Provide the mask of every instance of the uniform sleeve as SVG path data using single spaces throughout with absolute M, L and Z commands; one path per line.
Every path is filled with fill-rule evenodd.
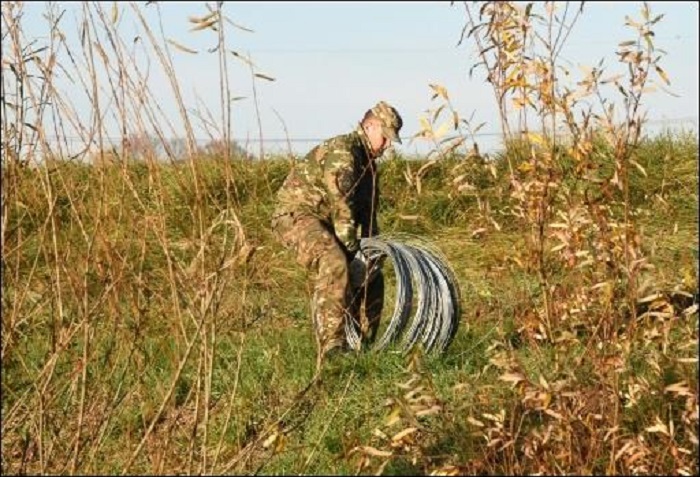
M 357 237 L 357 230 L 358 226 L 353 215 L 352 192 L 355 186 L 354 159 L 350 152 L 345 150 L 329 150 L 324 162 L 324 183 L 329 193 L 332 217 L 336 235 L 350 253 L 359 250 L 359 241 Z

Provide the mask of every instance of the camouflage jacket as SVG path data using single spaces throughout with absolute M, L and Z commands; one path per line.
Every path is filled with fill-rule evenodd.
M 311 150 L 304 159 L 295 164 L 278 192 L 278 205 L 276 214 L 280 214 L 293 212 L 311 215 L 332 226 L 336 235 L 350 252 L 359 249 L 359 238 L 377 235 L 378 231 L 376 216 L 379 193 L 377 167 L 368 154 L 369 147 L 367 139 L 362 129 L 358 126 L 353 132 L 328 139 Z

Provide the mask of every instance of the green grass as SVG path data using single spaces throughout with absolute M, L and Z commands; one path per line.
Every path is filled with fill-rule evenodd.
M 667 386 L 683 381 L 697 398 L 697 362 L 678 362 L 678 358 L 697 358 L 697 312 L 686 317 L 676 308 L 672 319 L 641 319 L 638 334 L 605 341 L 592 328 L 559 323 L 573 338 L 559 342 L 537 340 L 536 315 L 542 292 L 537 275 L 519 266 L 526 230 L 501 212 L 507 203 L 507 178 L 474 174 L 482 201 L 488 200 L 500 231 L 479 213 L 476 195 L 457 195 L 449 186 L 460 158 L 447 159 L 425 174 L 420 195 L 402 176 L 409 163 L 400 159 L 382 164 L 384 202 L 380 214 L 383 232 L 416 234 L 437 244 L 455 271 L 463 295 L 459 331 L 445 356 L 423 356 L 420 374 L 442 406 L 439 413 L 414 419 L 405 412 L 398 423 L 389 428 L 387 400 L 408 392 L 397 385 L 410 378 L 409 359 L 395 349 L 334 357 L 315 386 L 299 397 L 314 375 L 316 350 L 309 315 L 310 282 L 289 253 L 273 240 L 269 227 L 274 193 L 286 173 L 288 161 L 232 162 L 229 169 L 214 157 L 197 162 L 202 194 L 197 198 L 187 166 L 132 164 L 99 168 L 59 162 L 50 164 L 54 204 L 49 200 L 42 168 L 3 170 L 3 193 L 9 202 L 8 230 L 3 250 L 3 354 L 2 358 L 3 472 L 68 472 L 74 450 L 84 389 L 81 440 L 77 471 L 109 474 L 123 471 L 173 385 L 172 393 L 129 473 L 197 473 L 205 460 L 209 472 L 223 437 L 215 472 L 282 474 L 347 474 L 357 472 L 360 445 L 395 451 L 384 474 L 424 473 L 450 463 L 472 473 L 537 472 L 539 464 L 553 472 L 553 456 L 579 449 L 580 454 L 559 461 L 566 472 L 605 472 L 624 439 L 642 434 L 660 418 L 691 429 L 692 397 L 667 392 Z M 637 155 L 648 176 L 634 176 L 632 196 L 655 287 L 667 292 L 697 288 L 697 143 L 695 137 L 662 137 L 644 143 Z M 663 434 L 647 434 L 654 454 L 648 459 L 654 471 L 675 472 Z M 582 278 L 574 271 L 554 267 L 551 278 L 569 300 Z M 396 449 L 373 433 L 378 429 L 390 436 L 417 423 L 419 439 Z M 484 414 L 495 414 L 505 411 L 502 439 L 515 441 L 509 447 L 487 446 L 485 435 L 498 429 Z M 567 423 L 533 406 L 537 391 L 549 393 L 549 407 Z M 239 221 L 253 255 L 238 260 Z M 205 323 L 177 380 L 177 371 L 199 324 Z M 605 318 L 602 306 L 583 314 L 589 324 Z M 678 433 L 672 445 L 695 451 L 686 434 Z M 618 426 L 619 444 L 601 440 L 614 423 Z M 642 385 L 635 404 L 617 398 Z M 279 419 L 283 437 L 264 447 Z M 501 376 L 518 372 L 525 380 L 514 386 Z M 535 440 L 542 446 L 535 456 L 526 456 L 528 442 Z M 88 339 L 85 387 L 81 375 L 86 335 Z M 384 459 L 372 457 L 363 472 L 373 472 Z M 385 318 L 393 311 L 393 299 L 386 299 Z M 621 456 L 617 469 L 631 469 Z M 552 432 L 552 441 L 541 440 L 544 432 Z

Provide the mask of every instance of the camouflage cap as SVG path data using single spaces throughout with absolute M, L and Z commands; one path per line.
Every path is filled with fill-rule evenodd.
M 403 124 L 402 118 L 401 117 L 396 109 L 384 101 L 379 101 L 370 111 L 381 121 L 383 130 L 386 137 L 401 144 L 401 140 L 399 136 L 399 132 Z

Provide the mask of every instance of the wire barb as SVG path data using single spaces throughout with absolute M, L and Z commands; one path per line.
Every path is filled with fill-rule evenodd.
M 360 249 L 368 260 L 382 255 L 391 258 L 396 278 L 396 301 L 393 314 L 383 335 L 374 345 L 372 349 L 380 350 L 399 340 L 409 320 L 413 307 L 414 289 L 417 296 L 417 306 L 409 327 L 403 337 L 402 346 L 405 353 L 409 351 L 420 341 L 428 352 L 435 350 L 442 353 L 449 347 L 457 331 L 460 313 L 460 292 L 455 275 L 442 254 L 433 246 L 416 239 L 406 239 L 402 242 L 384 237 L 361 238 Z M 361 339 L 358 324 L 346 319 L 345 328 L 348 344 L 353 349 L 361 349 Z

